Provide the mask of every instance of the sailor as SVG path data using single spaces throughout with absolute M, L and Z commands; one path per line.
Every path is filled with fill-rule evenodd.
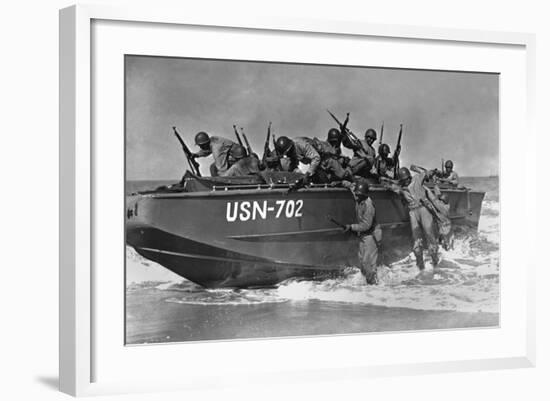
M 342 135 L 339 129 L 335 128 L 331 128 L 328 132 L 326 141 L 335 149 L 336 159 L 342 168 L 348 168 L 350 160 L 350 158 L 342 154 L 341 143 L 342 145 Z M 351 173 L 351 169 L 349 169 Z
M 347 135 L 343 135 L 342 144 L 347 148 L 353 151 L 353 156 L 349 163 L 350 168 L 354 174 L 363 177 L 367 177 L 371 175 L 371 171 L 375 163 L 376 153 L 372 145 L 377 136 L 376 131 L 370 127 L 365 134 L 365 140 L 359 140 L 360 143 L 354 143 Z
M 285 136 L 280 136 L 275 143 L 275 150 L 280 159 L 280 165 L 283 171 L 288 171 L 293 172 L 297 170 L 299 163 L 307 164 L 308 166 L 304 179 L 305 183 L 309 183 L 312 177 L 316 175 L 319 166 L 321 162 L 321 157 L 308 138 L 302 137 L 291 139 Z
M 436 212 L 434 216 L 437 222 L 438 230 L 438 241 L 446 251 L 451 250 L 453 245 L 452 232 L 452 226 L 450 218 L 450 207 L 448 195 L 442 192 L 437 184 L 432 189 L 426 187 L 428 197 L 435 208 Z
M 342 155 L 340 147 L 333 146 L 334 140 L 332 144 L 328 141 L 323 141 L 317 138 L 309 139 L 310 138 L 305 138 L 315 149 L 319 154 L 321 158 L 321 161 L 316 173 L 312 178 L 312 181 L 316 183 L 327 183 L 335 181 L 340 181 L 344 179 L 351 180 L 353 176 L 351 169 L 348 168 L 343 164 L 347 162 Z M 329 130 L 329 139 L 333 139 L 332 136 Z M 340 133 L 337 129 L 336 133 Z
M 439 261 L 438 250 L 438 244 L 435 236 L 432 213 L 427 208 L 428 201 L 424 185 L 424 181 L 428 178 L 428 174 L 425 170 L 413 165 L 410 169 L 418 173 L 412 178 L 410 171 L 405 167 L 400 168 L 398 172 L 398 186 L 388 180 L 383 181 L 388 188 L 402 196 L 408 205 L 411 230 L 413 242 L 413 249 L 416 259 L 416 264 L 420 270 L 424 270 L 425 267 L 423 255 L 423 237 L 425 238 L 432 261 L 433 266 L 436 267 Z
M 359 246 L 358 257 L 360 262 L 362 274 L 365 276 L 367 284 L 377 284 L 378 280 L 377 278 L 378 248 L 382 238 L 382 231 L 376 220 L 376 216 L 374 204 L 369 196 L 369 188 L 367 182 L 361 181 L 354 183 L 347 181 L 343 181 L 342 184 L 351 190 L 355 200 L 355 206 L 358 222 L 354 224 L 345 225 L 344 232 L 353 232 L 357 234 L 360 240 Z
M 458 186 L 459 182 L 459 178 L 457 173 L 453 170 L 454 165 L 452 161 L 453 160 L 447 160 L 445 163 L 444 168 L 445 166 L 445 171 L 438 177 L 438 181 L 440 182 L 449 184 L 453 186 Z
M 373 146 L 372 146 L 374 142 L 377 138 L 377 134 L 375 130 L 372 128 L 370 128 L 366 130 L 365 135 L 365 139 L 362 143 L 365 150 L 367 154 L 367 158 L 373 163 L 376 156 L 376 152 Z
M 253 175 L 259 173 L 260 169 L 259 165 L 259 161 L 257 157 L 247 155 L 246 149 L 242 145 L 237 145 L 232 152 L 232 156 L 235 161 L 233 165 L 226 171 L 218 175 L 222 177 L 229 177 L 240 176 Z
M 212 136 L 211 137 L 205 132 L 201 131 L 196 134 L 195 139 L 195 144 L 200 147 L 200 151 L 193 154 L 194 158 L 206 157 L 212 155 L 214 159 L 214 163 L 210 166 L 211 176 L 216 176 L 225 173 L 233 162 L 232 153 L 239 145 L 231 140 L 222 137 Z
M 379 153 L 375 161 L 375 165 L 372 171 L 372 173 L 380 177 L 394 178 L 394 173 L 395 167 L 398 162 L 400 152 L 400 148 L 399 146 L 391 157 L 389 157 L 390 151 L 389 145 L 385 144 L 381 144 L 379 148 Z

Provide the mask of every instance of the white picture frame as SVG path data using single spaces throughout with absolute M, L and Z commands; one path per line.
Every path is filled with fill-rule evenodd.
M 94 142 L 92 126 L 96 124 L 92 99 L 95 88 L 91 85 L 95 62 L 93 37 L 93 23 L 103 21 L 196 27 L 207 29 L 236 31 L 315 35 L 325 38 L 335 37 L 346 39 L 376 38 L 391 41 L 406 40 L 445 46 L 512 48 L 519 67 L 526 75 L 517 77 L 506 88 L 524 93 L 518 102 L 525 107 L 514 121 L 501 122 L 501 139 L 503 244 L 513 240 L 513 223 L 507 225 L 506 215 L 510 216 L 510 204 L 507 200 L 506 177 L 523 177 L 524 183 L 534 188 L 534 176 L 521 174 L 527 170 L 527 155 L 503 140 L 509 126 L 525 128 L 527 140 L 534 139 L 532 114 L 534 110 L 534 35 L 517 33 L 491 32 L 406 26 L 375 25 L 361 22 L 304 20 L 243 15 L 239 19 L 186 14 L 184 10 L 165 10 L 153 8 L 113 8 L 106 6 L 79 5 L 60 10 L 60 23 L 60 390 L 73 395 L 86 395 L 179 389 L 195 389 L 234 385 L 235 377 L 223 370 L 196 369 L 187 371 L 184 379 L 175 376 L 145 380 L 112 374 L 102 377 L 100 366 L 126 358 L 135 365 L 135 361 L 168 358 L 166 350 L 174 345 L 125 349 L 121 331 L 102 321 L 101 306 L 96 307 L 94 295 L 103 279 L 93 271 L 100 259 L 94 252 L 94 235 L 105 225 L 97 224 L 98 210 L 96 171 L 103 164 L 118 165 L 109 157 L 97 157 L 102 148 Z M 513 322 L 504 315 L 500 328 L 493 331 L 463 330 L 458 334 L 465 343 L 478 341 L 494 342 L 495 348 L 460 358 L 420 360 L 412 354 L 399 358 L 364 360 L 338 355 L 331 360 L 285 366 L 283 360 L 270 366 L 260 361 L 254 366 L 237 366 L 237 373 L 244 373 L 259 386 L 276 378 L 285 382 L 347 378 L 360 379 L 366 377 L 535 366 L 535 286 L 534 282 L 535 252 L 522 261 L 525 268 L 516 283 L 519 288 L 515 296 L 506 291 L 506 274 L 503 279 L 503 297 L 516 296 L 522 299 L 516 310 L 520 322 Z M 203 343 L 186 346 L 185 352 L 193 358 L 210 349 L 228 356 L 253 355 L 273 349 L 274 356 L 289 348 L 307 354 L 309 346 L 341 349 L 343 338 L 352 350 L 373 337 L 357 335 L 342 337 Z M 437 341 L 440 337 L 452 342 L 456 331 L 376 335 L 376 341 L 389 338 L 401 341 Z M 536 209 L 532 204 L 522 209 L 529 228 L 535 231 Z M 120 350 L 108 355 L 103 338 L 119 338 Z M 506 157 L 513 150 L 523 163 L 510 167 Z M 503 266 L 514 257 L 513 250 L 503 251 Z M 509 92 L 501 92 L 503 109 L 507 111 Z M 501 338 L 498 333 L 509 329 L 512 334 Z M 527 199 L 521 197 L 514 201 L 527 206 Z M 507 312 L 508 300 L 503 298 L 503 312 Z M 113 223 L 123 225 L 122 218 Z M 415 68 L 412 62 L 405 67 Z M 103 328 L 98 334 L 97 325 Z

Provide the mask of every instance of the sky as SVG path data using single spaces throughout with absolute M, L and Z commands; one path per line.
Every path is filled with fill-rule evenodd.
M 441 158 L 453 160 L 460 176 L 484 176 L 498 174 L 499 168 L 499 79 L 498 74 L 315 65 L 135 56 L 126 56 L 125 64 L 126 82 L 126 172 L 128 180 L 152 180 L 181 178 L 187 167 L 184 155 L 170 127 L 175 126 L 192 152 L 199 151 L 194 144 L 194 135 L 200 131 L 234 140 L 233 124 L 243 128 L 255 152 L 261 155 L 270 121 L 274 135 L 291 137 L 305 136 L 325 139 L 329 129 L 336 126 L 326 110 L 328 109 L 343 121 L 347 112 L 351 114 L 348 127 L 362 139 L 367 128 L 374 128 L 380 137 L 380 126 L 384 122 L 384 141 L 393 150 L 397 141 L 399 125 L 403 124 L 401 166 L 415 164 L 428 168 L 441 168 Z M 202 175 L 207 175 L 211 158 L 200 159 Z

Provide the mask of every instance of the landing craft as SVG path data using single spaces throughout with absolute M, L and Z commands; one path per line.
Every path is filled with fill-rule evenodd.
M 344 224 L 354 223 L 356 219 L 354 200 L 349 190 L 321 184 L 291 191 L 292 174 L 274 173 L 277 177 L 238 177 L 232 178 L 198 177 L 188 172 L 179 184 L 133 194 L 127 198 L 126 242 L 144 257 L 160 264 L 175 273 L 204 287 L 215 288 L 225 287 L 238 288 L 271 286 L 289 278 L 322 279 L 341 274 L 347 266 L 357 266 L 358 237 L 345 232 L 326 216 Z M 372 185 L 370 195 L 376 207 L 377 219 L 383 230 L 381 256 L 383 263 L 390 264 L 410 253 L 412 247 L 408 211 L 399 196 L 379 185 Z M 463 188 L 440 187 L 449 196 L 450 216 L 454 226 L 467 225 L 477 228 L 484 193 Z

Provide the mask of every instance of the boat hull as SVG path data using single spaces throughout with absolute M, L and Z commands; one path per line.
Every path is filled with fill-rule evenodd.
M 346 266 L 357 265 L 358 237 L 344 232 L 329 220 L 328 216 L 344 224 L 356 222 L 354 201 L 349 191 L 339 188 L 305 188 L 291 193 L 286 189 L 211 190 L 202 192 L 158 193 L 137 194 L 128 198 L 126 240 L 141 255 L 160 264 L 179 275 L 205 287 L 248 287 L 271 286 L 291 277 L 311 279 L 321 279 L 340 274 Z M 412 245 L 408 212 L 400 197 L 389 191 L 376 187 L 370 192 L 377 211 L 377 221 L 383 228 L 382 261 L 389 264 L 409 254 Z M 453 223 L 477 226 L 484 193 L 448 190 Z

